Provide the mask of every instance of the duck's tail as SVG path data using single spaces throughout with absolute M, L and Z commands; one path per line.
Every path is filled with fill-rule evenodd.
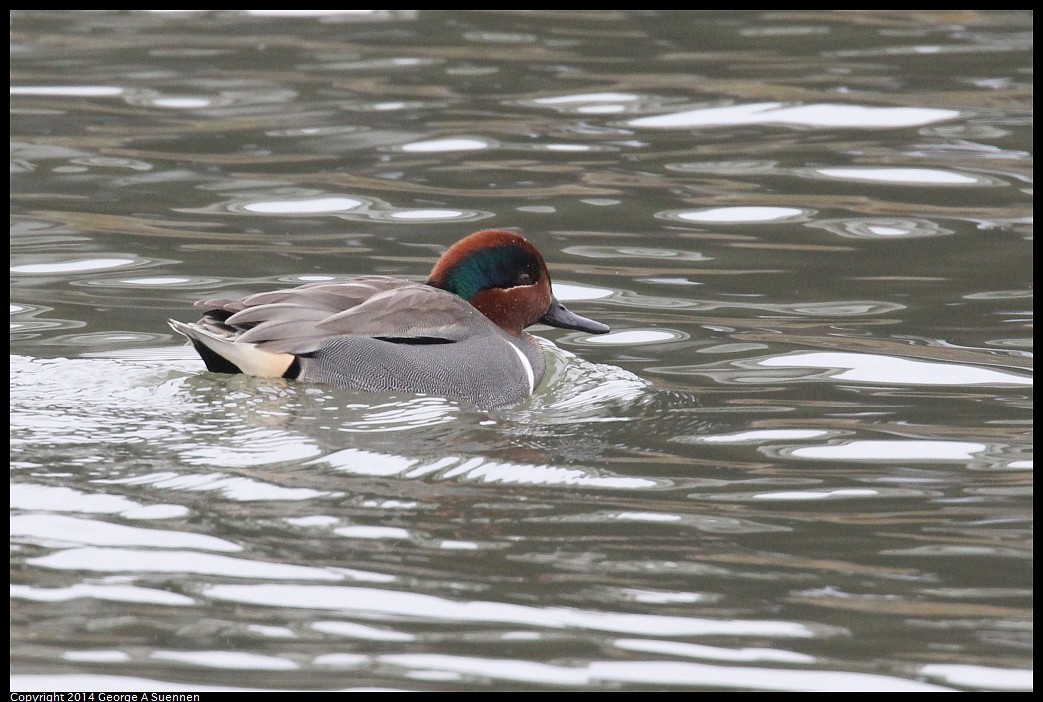
M 237 335 L 234 330 L 214 323 L 207 323 L 205 319 L 197 323 L 185 323 L 168 318 L 168 323 L 173 330 L 187 337 L 211 372 L 236 374 L 241 373 L 252 376 L 267 377 L 286 377 L 296 365 L 296 358 L 291 353 L 275 353 L 261 349 L 257 344 L 237 341 Z

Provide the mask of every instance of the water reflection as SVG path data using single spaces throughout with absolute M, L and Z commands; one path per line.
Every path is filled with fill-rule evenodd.
M 11 518 L 11 534 L 45 543 L 76 544 L 98 546 L 151 546 L 159 542 L 170 548 L 189 548 L 197 550 L 234 552 L 241 551 L 242 547 L 226 540 L 205 535 L 170 531 L 164 531 L 119 525 L 79 518 L 54 515 L 20 515 Z
M 693 635 L 704 636 L 747 636 L 753 634 L 765 637 L 800 638 L 842 634 L 842 631 L 814 630 L 798 623 L 775 620 L 716 621 L 698 618 L 618 613 L 609 617 L 599 612 L 560 607 L 546 608 L 476 600 L 461 602 L 404 591 L 342 586 L 255 584 L 251 585 L 219 585 L 207 588 L 203 594 L 211 598 L 243 604 L 265 604 L 277 607 L 320 609 L 361 613 L 370 612 L 392 613 L 400 617 L 477 622 L 495 622 L 549 629 L 574 628 L 606 632 L 669 636 Z
M 560 113 L 582 115 L 615 115 L 625 113 L 644 113 L 660 109 L 671 102 L 655 96 L 626 93 L 603 92 L 605 93 L 589 93 L 538 98 L 524 101 L 517 101 L 517 105 L 548 108 Z
M 1032 690 L 1032 13 L 1015 11 L 257 11 L 14 11 L 11 16 L 11 688 L 38 690 L 374 689 L 447 691 L 552 690 Z M 375 272 L 422 280 L 434 258 L 478 222 L 523 230 L 546 256 L 560 300 L 614 328 L 604 337 L 536 326 L 550 364 L 543 387 L 519 405 L 487 413 L 436 397 L 350 393 L 333 388 L 212 374 L 162 323 L 202 298 Z
M 937 169 L 909 168 L 830 168 L 826 169 L 817 169 L 811 173 L 835 179 L 874 182 L 885 182 L 891 184 L 942 185 L 969 185 L 998 184 L 998 182 L 984 177 Z
M 398 208 L 374 198 L 320 195 L 299 191 L 283 191 L 279 193 L 270 193 L 268 197 L 283 195 L 287 199 L 246 199 L 224 201 L 198 211 L 203 212 L 217 212 L 248 213 L 277 216 L 302 215 L 329 215 L 348 220 L 367 221 L 411 221 L 424 222 L 459 221 L 475 221 L 494 216 L 492 212 L 428 208 Z
M 88 259 L 64 261 L 58 261 L 51 263 L 40 263 L 16 265 L 11 267 L 11 272 L 17 274 L 55 274 L 89 272 L 112 268 L 134 265 L 138 262 L 131 258 L 126 259 L 114 258 L 105 258 L 101 259 Z
M 954 231 L 943 227 L 936 223 L 925 219 L 878 218 L 856 218 L 829 220 L 822 219 L 809 223 L 808 226 L 824 229 L 840 236 L 852 238 L 881 239 L 929 237 L 951 235 Z
M 766 367 L 792 368 L 796 367 L 846 369 L 829 376 L 835 379 L 865 382 L 928 385 L 992 385 L 1001 384 L 1032 385 L 1032 378 L 986 369 L 962 367 L 954 364 L 933 363 L 866 354 L 834 353 L 808 353 L 804 354 L 792 354 L 784 357 L 763 359 L 757 364 Z
M 804 219 L 815 212 L 792 208 L 768 207 L 727 207 L 702 210 L 682 210 L 657 213 L 658 217 L 686 222 L 724 224 L 733 223 L 741 223 L 746 224 L 759 222 L 780 221 L 790 221 L 798 219 Z
M 464 138 L 451 138 L 409 143 L 397 147 L 405 152 L 425 153 L 436 152 L 448 152 L 467 151 L 496 148 L 496 143 L 484 139 Z
M 588 470 L 541 465 L 508 464 L 480 459 L 451 456 L 428 462 L 399 456 L 379 454 L 355 449 L 346 449 L 324 457 L 315 463 L 328 466 L 336 470 L 358 475 L 394 476 L 406 479 L 443 480 L 457 480 L 469 482 L 533 485 L 582 486 L 631 489 L 657 486 L 653 480 L 602 475 L 603 471 Z
M 787 355 L 730 362 L 724 364 L 664 367 L 655 369 L 657 373 L 707 375 L 722 383 L 763 383 L 825 381 L 848 381 L 894 385 L 976 386 L 1032 385 L 1032 378 L 995 370 L 944 363 L 920 361 L 881 355 L 837 352 L 795 352 Z M 793 369 L 803 368 L 812 369 L 806 373 Z
M 778 124 L 790 126 L 860 128 L 896 128 L 920 126 L 957 118 L 961 114 L 954 110 L 919 108 L 874 107 L 845 104 L 817 104 L 790 106 L 771 102 L 742 105 L 712 105 L 670 114 L 635 119 L 628 122 L 628 126 L 643 128 L 685 128 L 714 127 L 751 124 Z
M 89 97 L 109 97 L 123 95 L 124 88 L 112 86 L 59 86 L 50 85 L 46 86 L 10 86 L 10 95 L 64 96 Z

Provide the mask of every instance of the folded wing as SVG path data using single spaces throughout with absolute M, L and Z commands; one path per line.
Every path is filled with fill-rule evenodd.
M 424 284 L 380 276 L 368 276 L 341 283 L 313 283 L 298 287 L 255 294 L 238 300 L 214 299 L 195 303 L 207 310 L 199 324 L 234 337 L 237 343 L 250 343 L 267 352 L 301 355 L 315 352 L 334 336 L 366 336 L 406 344 L 451 343 L 473 334 L 476 324 L 494 324 L 459 296 Z

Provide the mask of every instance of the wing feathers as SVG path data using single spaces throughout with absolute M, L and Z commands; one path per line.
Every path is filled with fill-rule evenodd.
M 196 303 L 208 310 L 199 324 L 212 332 L 217 329 L 234 338 L 235 343 L 251 344 L 268 353 L 303 355 L 317 351 L 329 338 L 348 335 L 367 336 L 409 343 L 432 343 L 457 341 L 473 333 L 477 325 L 494 324 L 459 296 L 424 284 L 379 276 L 367 276 L 344 283 L 313 283 L 298 287 L 255 294 L 238 300 L 216 299 Z

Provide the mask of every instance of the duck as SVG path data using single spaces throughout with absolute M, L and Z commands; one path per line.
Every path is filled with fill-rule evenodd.
M 200 321 L 189 323 L 168 319 L 171 328 L 189 340 L 210 371 L 317 383 L 364 392 L 404 392 L 439 396 L 487 409 L 515 404 L 530 396 L 545 376 L 546 360 L 539 342 L 524 330 L 537 323 L 594 334 L 609 333 L 609 326 L 571 312 L 554 296 L 547 266 L 538 249 L 521 234 L 504 228 L 476 232 L 456 242 L 438 259 L 425 283 L 380 275 L 364 275 L 341 282 L 318 282 L 231 299 L 215 298 L 194 303 L 204 310 Z

